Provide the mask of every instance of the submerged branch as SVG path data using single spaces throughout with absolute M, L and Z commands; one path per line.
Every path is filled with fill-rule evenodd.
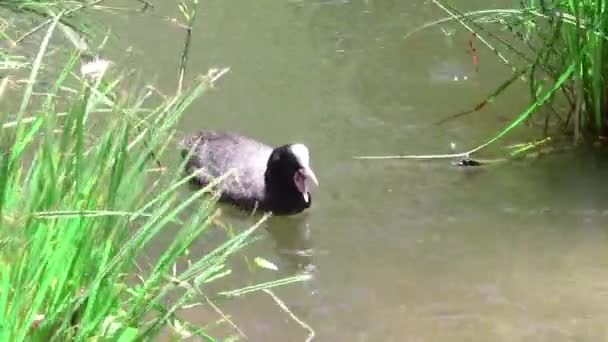
M 295 315 L 279 297 L 275 295 L 272 291 L 268 289 L 264 289 L 263 291 L 272 297 L 272 298 L 283 311 L 287 313 L 290 317 L 302 327 L 307 330 L 308 330 L 309 334 L 305 341 L 308 342 L 312 341 L 316 335 L 314 330 L 305 322 Z
M 195 21 L 197 9 L 199 3 L 198 0 L 194 0 L 194 7 L 190 13 L 185 13 L 185 12 L 181 5 L 180 6 L 184 12 L 183 15 L 187 18 L 188 22 L 187 26 L 185 27 L 186 33 L 183 50 L 182 50 L 180 66 L 178 80 L 178 95 L 182 92 L 184 76 L 185 76 L 192 36 L 192 29 Z
M 470 32 L 473 34 L 485 45 L 499 57 L 505 64 L 510 65 L 510 62 L 484 38 L 481 36 L 461 18 L 461 16 L 455 13 L 442 4 L 437 0 L 430 0 L 443 10 L 450 15 L 462 25 Z

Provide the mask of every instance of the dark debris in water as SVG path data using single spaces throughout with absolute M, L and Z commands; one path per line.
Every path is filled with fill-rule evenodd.
M 466 157 L 459 160 L 452 162 L 453 165 L 464 167 L 471 167 L 484 165 L 482 163 L 478 161 L 468 157 Z

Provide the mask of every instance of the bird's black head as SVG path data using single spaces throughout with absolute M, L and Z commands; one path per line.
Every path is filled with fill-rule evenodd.
M 290 144 L 276 147 L 269 158 L 265 175 L 266 191 L 275 213 L 279 214 L 284 213 L 292 213 L 299 212 L 309 207 L 311 202 L 311 196 L 309 191 L 308 182 L 310 180 L 318 186 L 318 181 L 310 166 L 309 154 L 308 149 L 304 144 Z

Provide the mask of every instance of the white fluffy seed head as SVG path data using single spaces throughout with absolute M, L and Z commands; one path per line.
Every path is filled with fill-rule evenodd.
M 296 159 L 302 167 L 306 168 L 310 168 L 309 161 L 310 161 L 308 148 L 303 144 L 298 143 L 290 146 L 290 150 L 294 155 Z

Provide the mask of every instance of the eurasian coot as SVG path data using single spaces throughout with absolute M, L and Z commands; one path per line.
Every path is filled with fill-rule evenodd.
M 269 211 L 276 215 L 290 215 L 299 213 L 311 206 L 311 197 L 308 186 L 308 180 L 312 180 L 318 186 L 318 181 L 309 164 L 309 152 L 307 146 L 299 143 L 282 145 L 274 148 L 258 141 L 238 134 L 206 130 L 185 138 L 180 142 L 181 154 L 183 158 L 189 157 L 186 163 L 186 171 L 190 174 L 195 173 L 194 179 L 198 185 L 204 186 L 233 169 L 235 173 L 216 186 L 220 193 L 220 201 L 231 203 L 243 209 Z

